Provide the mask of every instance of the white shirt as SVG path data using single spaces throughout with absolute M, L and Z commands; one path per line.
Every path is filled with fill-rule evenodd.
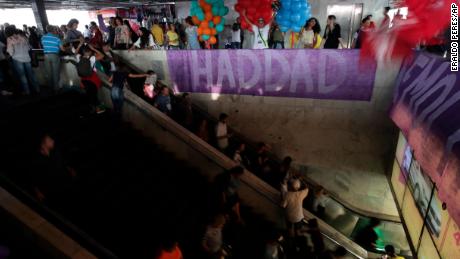
M 217 143 L 218 141 L 218 147 L 222 149 L 226 149 L 228 146 L 228 138 L 223 138 L 219 139 L 219 137 L 226 136 L 227 134 L 227 126 L 225 123 L 219 122 L 218 123 L 216 127 L 216 137 L 218 138 Z
M 293 192 L 289 192 L 285 193 L 282 206 L 285 208 L 287 220 L 291 223 L 296 223 L 300 222 L 304 218 L 303 209 L 303 200 L 307 197 L 309 189 L 304 189 L 299 191 Z
M 89 29 L 85 29 L 83 32 L 83 36 L 86 38 L 91 38 L 92 34 L 92 33 Z
M 241 30 L 237 30 L 237 31 L 232 30 L 232 38 L 231 42 L 241 42 Z
M 305 30 L 302 32 L 301 39 L 302 44 L 307 45 L 312 45 L 314 41 L 314 34 L 313 30 Z
M 268 39 L 270 26 L 268 25 L 267 25 L 262 28 L 257 27 L 259 26 L 253 25 L 252 24 L 252 29 L 254 33 L 254 38 L 253 49 L 267 49 L 268 47 Z
M 143 46 L 146 48 L 155 47 L 156 45 L 155 43 L 152 35 L 149 35 L 149 41 L 147 46 Z M 141 37 L 139 37 L 139 38 L 134 44 L 137 48 L 141 48 Z
M 221 249 L 223 242 L 222 234 L 222 230 L 220 228 L 216 228 L 211 226 L 208 226 L 205 233 L 203 240 L 204 242 L 205 240 L 206 245 L 211 253 L 216 253 Z

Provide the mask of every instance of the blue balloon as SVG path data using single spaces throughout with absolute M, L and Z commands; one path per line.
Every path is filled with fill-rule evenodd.
M 211 12 L 212 10 L 212 14 L 215 16 L 218 16 L 219 14 L 220 9 L 219 8 L 218 6 L 213 6 Z
M 224 25 L 222 24 L 220 24 L 216 26 L 216 31 L 218 32 L 222 32 L 224 29 Z
M 289 29 L 289 27 L 284 26 L 280 26 L 280 30 L 283 32 L 287 32 Z
M 294 12 L 301 10 L 302 6 L 302 4 L 300 2 L 296 1 L 297 2 L 292 2 L 291 5 L 291 10 Z
M 199 20 L 202 21 L 206 18 L 205 17 L 204 13 L 200 12 L 202 13 L 197 13 L 196 15 Z
M 210 36 L 211 35 L 202 35 L 203 40 L 209 40 Z
M 301 26 L 293 26 L 292 29 L 294 32 L 300 32 L 301 30 Z
M 208 25 L 209 25 L 209 28 L 214 28 L 215 25 L 214 22 L 210 21 Z
M 296 23 L 297 23 L 301 20 L 301 16 L 298 14 L 294 14 L 293 16 L 292 14 L 290 18 L 291 22 Z

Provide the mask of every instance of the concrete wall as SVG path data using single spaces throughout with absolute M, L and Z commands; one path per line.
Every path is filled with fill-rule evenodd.
M 393 84 L 399 69 L 397 64 L 385 67 L 379 63 L 373 96 L 371 102 L 351 101 L 338 101 L 290 98 L 227 95 L 214 96 L 196 93 L 192 95 L 193 101 L 216 117 L 222 112 L 230 114 L 230 125 L 251 139 L 269 143 L 277 155 L 281 157 L 288 155 L 293 156 L 297 164 L 312 165 L 335 169 L 382 172 L 384 168 L 382 157 L 387 153 L 392 151 L 395 134 L 394 126 L 387 114 L 391 103 Z

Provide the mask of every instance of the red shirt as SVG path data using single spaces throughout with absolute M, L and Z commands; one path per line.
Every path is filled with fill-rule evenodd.
M 176 248 L 172 251 L 171 252 L 165 251 L 163 250 L 160 255 L 157 259 L 183 259 L 182 253 L 178 246 L 176 246 Z

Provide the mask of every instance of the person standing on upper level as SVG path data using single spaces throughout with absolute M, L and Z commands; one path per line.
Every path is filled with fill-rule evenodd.
M 344 49 L 344 45 L 342 41 L 341 34 L 341 29 L 340 25 L 336 23 L 336 16 L 334 15 L 329 15 L 328 18 L 326 27 L 324 35 L 325 42 L 324 47 L 326 49 L 338 49 L 340 45 Z
M 187 49 L 201 49 L 200 45 L 198 41 L 198 37 L 197 28 L 193 23 L 192 19 L 190 16 L 186 18 L 186 27 L 185 32 L 187 36 Z
M 49 32 L 42 37 L 41 41 L 44 49 L 45 59 L 45 66 L 47 74 L 48 80 L 48 84 L 53 87 L 53 89 L 56 93 L 59 89 L 61 60 L 59 55 L 60 51 L 65 51 L 65 50 L 59 36 L 58 27 L 49 25 L 45 29 Z
M 247 12 L 243 11 L 243 16 L 247 23 L 251 24 L 253 32 L 254 32 L 254 40 L 252 49 L 268 49 L 269 47 L 268 42 L 270 27 L 270 23 L 266 24 L 263 18 L 259 18 L 257 24 L 255 24 L 251 23 L 249 19 L 247 18 L 246 13 Z
M 85 39 L 84 38 L 83 34 L 79 31 L 77 30 L 79 23 L 80 22 L 76 19 L 71 19 L 67 25 L 67 30 L 65 38 L 65 41 L 71 43 L 76 49 L 79 44 L 81 39 Z
M 151 31 L 154 37 L 155 43 L 160 46 L 160 47 L 164 45 L 164 33 L 162 28 L 160 27 L 158 19 L 154 19 L 152 29 L 151 27 Z
M 85 25 L 85 30 L 83 31 L 83 35 L 86 41 L 87 39 L 87 41 L 90 40 L 92 37 L 92 33 L 89 26 L 87 25 Z
M 24 95 L 29 95 L 31 92 L 31 87 L 36 93 L 40 93 L 39 84 L 35 76 L 31 63 L 31 58 L 29 54 L 30 46 L 27 39 L 23 33 L 14 27 L 10 26 L 5 29 L 5 33 L 7 37 L 7 51 L 12 58 L 13 62 L 13 66 L 19 79 L 21 83 L 22 89 Z

